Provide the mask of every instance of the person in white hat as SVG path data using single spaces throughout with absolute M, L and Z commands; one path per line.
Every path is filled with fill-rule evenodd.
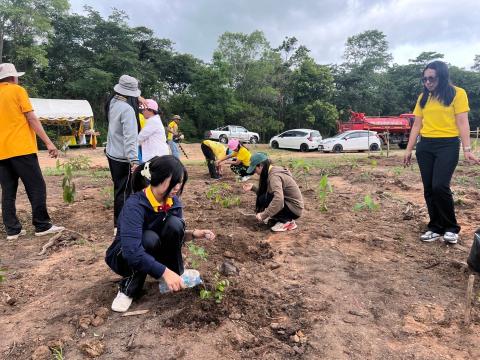
M 2 189 L 2 216 L 7 235 L 7 240 L 14 240 L 26 234 L 16 215 L 16 196 L 19 180 L 21 179 L 32 207 L 32 222 L 34 226 L 36 237 L 63 231 L 64 227 L 53 225 L 48 213 L 46 203 L 46 185 L 42 175 L 37 156 L 38 149 L 36 139 L 36 134 L 44 142 L 51 157 L 55 158 L 59 155 L 57 149 L 44 130 L 34 112 L 26 90 L 18 84 L 18 77 L 24 75 L 24 72 L 17 72 L 15 66 L 10 63 L 1 63 L 0 68 L 0 129 L 0 185 Z
M 141 92 L 139 89 L 137 79 L 128 75 L 122 75 L 119 80 L 118 84 L 114 85 L 114 92 L 107 102 L 105 107 L 105 111 L 108 123 L 108 128 L 106 153 L 114 186 L 114 234 L 117 226 L 117 220 L 126 198 L 131 194 L 131 173 L 136 166 L 140 163 L 137 138 L 140 129 L 139 112 L 139 99 Z
M 138 141 L 141 146 L 142 152 L 142 162 L 146 162 L 150 160 L 155 156 L 170 155 L 170 149 L 166 141 L 166 135 L 164 126 L 158 112 L 159 108 L 157 102 L 152 99 L 147 99 L 142 107 L 141 111 L 147 122 L 138 135 Z

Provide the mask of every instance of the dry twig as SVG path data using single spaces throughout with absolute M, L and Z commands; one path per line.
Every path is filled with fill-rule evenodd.
M 40 256 L 45 254 L 47 249 L 54 245 L 61 236 L 62 235 L 64 230 L 62 230 L 49 239 L 48 242 L 43 245 L 41 251 L 37 254 Z

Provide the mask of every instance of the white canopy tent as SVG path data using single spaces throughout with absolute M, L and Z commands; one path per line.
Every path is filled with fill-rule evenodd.
M 34 111 L 39 120 L 46 125 L 56 125 L 68 127 L 71 131 L 71 135 L 65 136 L 61 136 L 61 140 L 69 145 L 86 145 L 86 140 L 85 135 L 91 135 L 90 144 L 96 146 L 96 137 L 98 134 L 94 129 L 94 118 L 92 108 L 87 100 L 44 99 L 36 98 L 30 98 L 31 103 Z

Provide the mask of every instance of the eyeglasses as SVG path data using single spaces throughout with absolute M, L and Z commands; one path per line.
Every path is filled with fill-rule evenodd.
M 430 76 L 428 77 L 423 77 L 422 80 L 423 83 L 429 82 L 431 83 L 436 82 L 438 78 L 435 76 L 436 77 Z

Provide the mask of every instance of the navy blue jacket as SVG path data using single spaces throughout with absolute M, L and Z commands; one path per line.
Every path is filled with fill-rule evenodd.
M 157 279 L 163 275 L 166 267 L 157 261 L 152 255 L 148 254 L 142 245 L 142 241 L 143 233 L 147 230 L 151 230 L 156 231 L 156 227 L 161 225 L 167 214 L 164 212 L 155 212 L 143 191 L 139 191 L 128 198 L 123 207 L 118 219 L 117 234 L 113 242 L 106 252 L 106 263 L 116 272 L 123 276 L 117 268 L 115 256 L 116 257 L 121 253 L 122 256 L 132 270 L 146 273 Z M 168 215 L 183 218 L 183 206 L 179 198 L 174 195 L 172 207 L 168 211 Z

